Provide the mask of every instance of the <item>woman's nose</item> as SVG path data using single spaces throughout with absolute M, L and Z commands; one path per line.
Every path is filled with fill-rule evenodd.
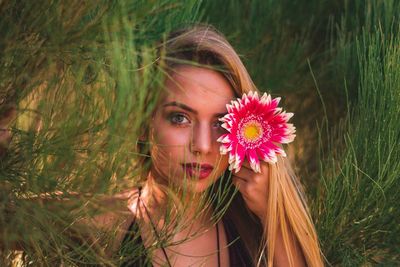
M 212 148 L 212 132 L 209 124 L 204 123 L 203 125 L 199 123 L 193 128 L 191 144 L 190 149 L 192 153 L 196 154 L 205 155 L 211 152 Z

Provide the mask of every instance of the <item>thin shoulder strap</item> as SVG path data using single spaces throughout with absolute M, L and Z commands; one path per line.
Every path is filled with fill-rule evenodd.
M 136 219 L 138 215 L 139 203 L 141 195 L 141 192 L 142 188 L 140 187 L 138 187 L 138 194 L 136 206 L 136 210 L 132 221 L 129 226 L 128 231 L 131 231 L 133 227 L 136 223 Z M 122 242 L 123 244 L 125 240 L 126 242 L 130 237 L 130 236 L 128 233 L 125 237 L 123 242 Z
M 150 214 L 144 202 L 142 202 L 145 212 L 148 217 L 154 233 L 157 239 L 157 241 L 161 243 L 161 239 L 154 224 L 151 219 Z M 172 264 L 170 262 L 166 252 L 163 246 L 161 246 L 161 248 L 166 260 L 169 267 L 172 267 Z M 139 191 L 139 198 L 137 199 L 140 199 L 140 188 Z
M 141 194 L 141 189 L 139 186 L 138 190 L 137 201 L 136 206 L 137 208 L 135 212 L 133 217 L 134 217 L 122 242 L 120 252 L 129 257 L 121 263 L 120 267 L 134 267 L 151 266 L 148 264 L 148 259 L 146 255 L 146 249 L 140 234 L 140 230 L 136 218 L 138 218 L 138 214 L 139 202 Z M 140 253 L 136 249 L 140 247 Z M 135 239 L 132 234 L 136 235 Z M 134 242 L 131 245 L 130 242 Z

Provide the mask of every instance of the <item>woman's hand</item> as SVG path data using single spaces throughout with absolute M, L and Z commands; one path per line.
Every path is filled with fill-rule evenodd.
M 260 167 L 261 173 L 255 173 L 251 168 L 249 162 L 245 161 L 242 166 L 240 171 L 237 173 L 232 172 L 232 182 L 238 189 L 242 195 L 248 208 L 259 218 L 265 226 L 265 218 L 267 211 L 268 185 L 268 174 L 267 176 L 268 168 L 267 163 L 260 161 Z

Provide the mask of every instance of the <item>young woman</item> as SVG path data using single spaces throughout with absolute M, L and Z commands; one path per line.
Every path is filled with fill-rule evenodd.
M 114 241 L 107 244 L 106 253 L 122 261 L 125 266 L 323 266 L 318 239 L 298 182 L 286 158 L 280 156 L 275 164 L 261 162 L 259 173 L 253 172 L 246 161 L 239 172 L 229 172 L 228 156 L 220 154 L 220 144 L 216 141 L 225 131 L 218 120 L 227 113 L 226 104 L 248 92 L 257 90 L 244 66 L 235 51 L 221 34 L 209 27 L 196 26 L 172 33 L 160 50 L 160 67 L 165 71 L 166 77 L 162 92 L 149 124 L 143 132 L 138 147 L 141 153 L 149 155 L 138 165 L 148 166 L 143 173 L 143 186 L 102 202 L 104 207 L 115 207 L 115 202 L 129 203 L 127 211 L 123 214 L 111 211 L 88 220 L 82 220 L 83 224 L 94 226 L 111 231 Z
M 260 173 L 252 172 L 249 163 L 245 163 L 238 173 L 228 171 L 228 156 L 220 154 L 218 139 L 225 131 L 218 120 L 227 113 L 226 104 L 245 93 L 257 90 L 244 66 L 235 51 L 221 34 L 209 27 L 196 26 L 171 34 L 162 49 L 161 66 L 166 72 L 165 87 L 148 128 L 143 134 L 141 142 L 149 144 L 149 167 L 143 187 L 132 192 L 129 206 L 132 216 L 124 225 L 129 231 L 120 237 L 122 248 L 129 252 L 129 244 L 147 249 L 145 255 L 137 255 L 127 262 L 126 267 L 147 264 L 157 266 L 323 266 L 321 254 L 315 230 L 307 209 L 300 187 L 287 159 L 280 156 L 275 164 L 261 162 Z M 212 205 L 206 205 L 207 199 L 218 193 L 217 184 L 232 184 L 238 189 L 237 193 L 230 191 L 232 199 L 225 202 L 222 217 L 215 216 L 218 210 L 215 198 Z M 168 236 L 168 242 L 161 237 L 161 233 Z

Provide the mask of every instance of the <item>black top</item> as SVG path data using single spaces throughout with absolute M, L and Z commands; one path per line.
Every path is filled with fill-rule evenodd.
M 135 267 L 152 266 L 151 261 L 148 257 L 139 231 L 139 227 L 136 221 L 133 221 L 130 226 L 128 232 L 123 239 L 120 252 L 122 257 L 124 258 L 123 262 L 120 266 L 129 267 Z M 245 267 L 253 267 L 252 260 L 232 221 L 227 218 L 223 218 L 222 221 L 223 222 L 228 244 L 229 254 L 230 266 Z

